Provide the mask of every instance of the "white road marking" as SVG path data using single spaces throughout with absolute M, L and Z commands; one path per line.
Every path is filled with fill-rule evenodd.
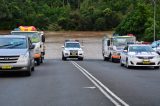
M 93 86 L 91 87 L 84 87 L 82 88 L 91 89 L 95 89 L 97 87 Z
M 103 84 L 97 79 L 86 70 L 78 64 L 76 62 L 72 61 L 70 62 L 77 68 L 91 81 L 104 95 L 116 106 L 129 106 L 129 104 L 128 104 L 121 99 L 116 95 L 107 87 Z

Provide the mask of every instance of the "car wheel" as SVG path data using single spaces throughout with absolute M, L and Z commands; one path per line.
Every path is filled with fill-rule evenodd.
M 159 66 L 155 66 L 154 69 L 159 69 Z
M 120 60 L 120 65 L 123 66 L 124 66 L 124 63 L 123 65 L 122 60 Z
M 36 62 L 38 67 L 40 65 L 41 61 L 41 59 L 37 59 Z
M 83 57 L 79 57 L 81 58 L 78 58 L 78 60 L 83 61 Z
M 41 63 L 43 63 L 44 57 L 41 57 L 40 62 Z
M 66 56 L 65 58 L 64 55 L 62 55 L 62 60 L 65 60 L 63 61 L 67 60 Z
M 26 71 L 25 74 L 27 76 L 31 76 L 31 72 L 30 71 Z
M 34 65 L 31 69 L 31 71 L 34 71 L 35 70 Z
M 109 61 L 109 57 L 105 57 L 103 56 L 104 61 Z
M 111 57 L 111 62 L 116 62 L 116 60 L 115 59 Z
M 109 57 L 110 61 L 113 62 L 114 62 L 114 57 L 113 59 L 110 53 Z
M 30 66 L 27 71 L 24 72 L 25 76 L 31 76 L 31 70 L 32 70 Z
M 128 65 L 128 59 L 126 59 L 126 67 L 129 69 L 132 67 Z

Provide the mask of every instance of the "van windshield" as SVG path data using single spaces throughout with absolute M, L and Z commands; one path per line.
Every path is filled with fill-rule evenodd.
M 0 38 L 0 49 L 26 49 L 27 47 L 27 42 L 25 38 Z
M 134 43 L 135 42 L 135 38 L 133 37 L 116 37 L 118 38 L 113 38 L 113 45 L 118 46 L 124 46 L 128 43 Z
M 35 43 L 40 42 L 40 36 L 38 32 L 13 32 L 10 34 L 15 35 L 22 35 L 27 36 L 31 38 L 32 43 Z

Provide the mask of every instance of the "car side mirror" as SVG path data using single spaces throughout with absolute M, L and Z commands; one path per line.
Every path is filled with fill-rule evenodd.
M 110 46 L 110 40 L 108 40 L 107 45 L 108 46 Z
M 64 46 L 61 46 L 61 48 L 64 48 Z
M 46 36 L 42 35 L 42 42 L 45 42 L 45 37 Z
M 35 45 L 31 45 L 30 48 L 30 49 L 34 49 L 35 47 Z
M 84 46 L 81 46 L 81 48 L 84 48 Z

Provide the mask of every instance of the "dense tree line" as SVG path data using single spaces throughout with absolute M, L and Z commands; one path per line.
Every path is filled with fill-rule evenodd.
M 92 31 L 93 30 L 97 31 L 106 30 L 115 30 L 116 33 L 125 34 L 132 33 L 136 35 L 140 38 L 147 40 L 151 40 L 153 33 L 153 0 L 0 0 L 0 29 L 12 29 L 20 25 L 33 25 L 37 27 L 42 30 L 84 30 L 82 31 L 88 30 Z M 159 0 L 155 0 L 157 1 L 156 28 L 156 34 L 159 35 L 160 22 L 160 18 L 158 18 L 160 15 L 160 4 Z M 141 37 L 145 34 L 146 36 Z

